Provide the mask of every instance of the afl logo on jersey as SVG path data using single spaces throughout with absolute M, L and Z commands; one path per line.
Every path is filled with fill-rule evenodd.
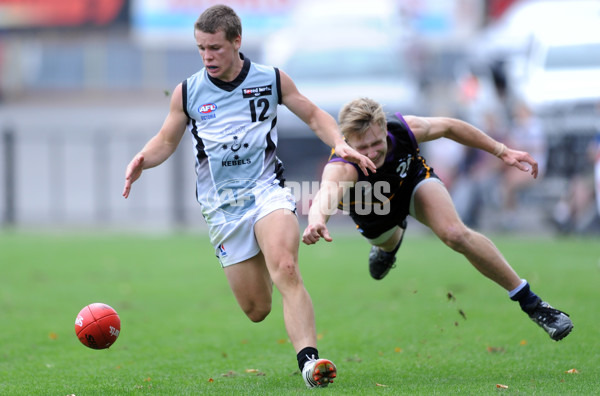
M 198 111 L 203 114 L 207 114 L 211 113 L 217 109 L 217 108 L 216 104 L 212 103 L 209 103 L 199 106 Z

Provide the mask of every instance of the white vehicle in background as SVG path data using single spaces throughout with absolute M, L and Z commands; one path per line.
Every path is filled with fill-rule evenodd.
M 556 31 L 546 32 L 535 36 L 520 79 L 514 79 L 513 94 L 515 98 L 527 104 L 541 121 L 550 146 L 549 165 L 554 173 L 569 177 L 586 171 L 590 166 L 589 149 L 590 143 L 600 131 L 600 23 L 587 26 L 585 24 L 567 29 L 557 27 Z
M 499 72 L 503 75 L 510 91 L 516 85 L 522 84 L 524 78 L 529 78 L 531 70 L 532 51 L 539 51 L 533 47 L 538 46 L 539 40 L 547 37 L 564 35 L 567 41 L 573 39 L 576 35 L 589 36 L 591 40 L 598 40 L 598 26 L 600 26 L 600 0 L 520 0 L 511 5 L 502 17 L 484 29 L 469 46 L 469 58 L 474 62 L 479 64 L 483 63 L 500 65 Z M 587 34 L 582 27 L 589 27 Z M 573 31 L 580 32 L 573 35 Z M 595 34 L 596 38 L 591 37 Z
M 535 113 L 546 121 L 549 133 L 567 130 L 578 130 L 589 131 L 600 127 L 599 121 L 600 101 L 600 24 L 581 28 L 547 32 L 536 35 L 532 43 L 531 50 L 526 60 L 522 78 L 515 81 L 515 95 L 529 105 Z
M 496 70 L 506 84 L 508 98 L 527 104 L 540 119 L 548 139 L 550 159 L 548 173 L 569 177 L 589 167 L 589 160 L 586 156 L 586 151 L 593 136 L 600 128 L 600 0 L 521 0 L 513 4 L 500 19 L 485 29 L 470 47 L 469 58 L 475 62 L 499 66 Z
M 513 3 L 499 19 L 486 28 L 482 32 L 471 45 L 474 54 L 486 58 L 510 60 L 509 58 L 525 56 L 535 34 L 546 31 L 555 30 L 567 30 L 571 27 L 580 24 L 591 25 L 598 22 L 600 15 L 600 1 L 596 0 L 520 0 Z
M 400 24 L 394 15 L 394 1 L 375 0 L 367 5 L 353 6 L 353 1 L 325 1 L 303 4 L 294 15 L 289 26 L 267 38 L 263 47 L 263 63 L 278 67 L 291 76 L 301 93 L 336 118 L 342 105 L 357 97 L 368 96 L 380 102 L 388 113 L 403 112 L 415 112 L 420 106 L 420 89 L 409 64 L 410 59 L 401 43 Z M 307 126 L 285 108 L 278 110 L 278 124 L 280 131 L 287 135 L 314 136 Z

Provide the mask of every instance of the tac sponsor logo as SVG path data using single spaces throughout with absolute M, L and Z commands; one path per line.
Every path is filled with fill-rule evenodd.
M 217 109 L 217 105 L 213 103 L 205 103 L 207 104 L 200 105 L 198 108 L 198 112 L 204 114 L 209 114 L 213 112 Z
M 79 316 L 76 318 L 75 325 L 82 327 L 83 327 L 83 322 L 84 318 L 81 316 Z
M 268 85 L 259 87 L 242 88 L 243 97 L 246 98 L 250 98 L 255 97 L 272 95 L 272 87 L 271 85 Z

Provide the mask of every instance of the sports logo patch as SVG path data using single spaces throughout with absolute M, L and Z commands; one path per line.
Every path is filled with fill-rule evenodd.
M 250 98 L 255 97 L 272 95 L 272 86 L 270 85 L 265 85 L 267 86 L 256 87 L 246 88 L 242 88 L 243 97 L 246 98 Z
M 214 113 L 217 109 L 217 105 L 214 103 L 205 103 L 207 104 L 200 105 L 198 108 L 198 112 L 201 113 L 200 119 L 204 121 L 207 120 L 211 119 L 216 118 L 216 114 Z
M 199 105 L 198 112 L 199 112 L 203 114 L 207 114 L 211 113 L 217 109 L 217 105 L 213 103 L 207 103 L 200 106 Z
M 219 253 L 220 257 L 226 257 L 227 255 L 227 253 L 225 249 L 224 244 L 221 244 L 219 247 Z

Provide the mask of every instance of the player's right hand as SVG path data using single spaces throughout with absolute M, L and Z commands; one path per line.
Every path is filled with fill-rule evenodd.
M 132 183 L 136 181 L 140 177 L 143 170 L 144 158 L 143 154 L 137 154 L 130 162 L 127 167 L 125 179 L 125 184 L 124 189 L 122 194 L 124 198 L 128 198 L 131 188 Z
M 343 141 L 334 148 L 334 150 L 336 155 L 345 160 L 351 162 L 356 163 L 365 175 L 368 176 L 370 170 L 372 173 L 376 173 L 376 167 L 372 160 L 366 156 L 361 154 L 349 145 L 344 141 Z
M 331 242 L 332 240 L 325 224 L 319 223 L 315 224 L 309 224 L 304 231 L 302 239 L 303 243 L 309 245 L 314 244 L 322 238 L 327 242 Z

